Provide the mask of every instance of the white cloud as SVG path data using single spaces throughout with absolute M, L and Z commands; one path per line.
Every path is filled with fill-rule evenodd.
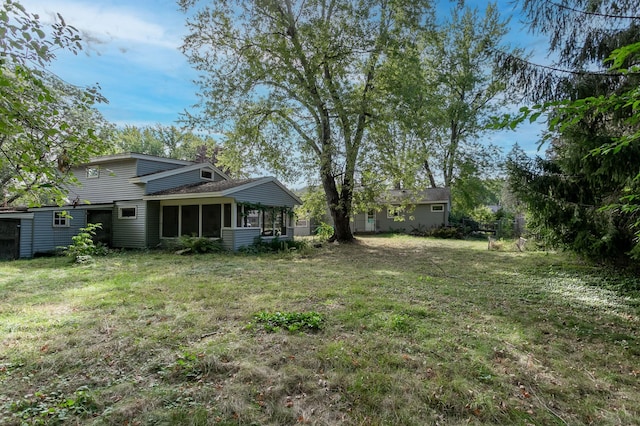
M 97 48 L 96 44 L 117 44 L 119 49 L 127 49 L 127 45 L 138 44 L 173 49 L 177 48 L 181 42 L 179 34 L 169 32 L 165 26 L 145 19 L 145 15 L 150 16 L 149 12 L 137 11 L 133 8 L 113 5 L 110 1 L 97 2 L 88 2 L 67 0 L 52 2 L 48 0 L 23 0 L 22 2 L 29 12 L 38 13 L 44 22 L 52 22 L 58 13 L 62 16 L 67 24 L 76 27 L 81 33 L 84 40 L 91 45 L 93 49 Z

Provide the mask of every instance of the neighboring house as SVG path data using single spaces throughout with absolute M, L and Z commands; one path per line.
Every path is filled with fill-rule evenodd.
M 389 190 L 378 201 L 378 207 L 368 211 L 355 213 L 352 222 L 352 233 L 369 233 L 399 231 L 408 233 L 415 229 L 424 230 L 448 225 L 448 219 L 451 205 L 449 188 L 429 188 L 423 191 L 415 192 L 403 190 Z
M 102 223 L 102 230 L 96 238 L 114 248 L 151 248 L 184 235 L 220 239 L 224 247 L 233 250 L 252 244 L 257 237 L 288 239 L 293 237 L 293 206 L 301 204 L 301 200 L 273 177 L 233 180 L 209 163 L 197 163 L 133 153 L 96 157 L 89 163 L 71 168 L 81 185 L 69 187 L 70 205 L 0 210 L 0 258 L 28 258 L 71 244 L 71 237 L 89 223 Z

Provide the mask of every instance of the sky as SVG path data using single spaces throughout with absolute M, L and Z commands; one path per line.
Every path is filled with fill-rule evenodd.
M 49 69 L 67 82 L 79 86 L 99 85 L 100 91 L 110 102 L 97 107 L 107 120 L 117 125 L 152 126 L 156 124 L 174 125 L 185 110 L 191 110 L 197 99 L 198 86 L 193 82 L 198 76 L 179 49 L 186 31 L 185 23 L 186 17 L 179 9 L 175 0 L 20 0 L 29 12 L 38 13 L 44 22 L 51 22 L 59 12 L 68 24 L 78 28 L 85 43 L 84 50 L 75 55 L 61 50 Z M 516 131 L 491 132 L 485 139 L 508 152 L 516 142 L 529 153 L 536 153 L 541 125 L 523 125 Z M 509 40 L 510 44 L 533 49 L 539 55 L 541 50 L 540 42 L 530 37 L 518 19 L 511 19 Z M 499 0 L 498 4 L 505 18 L 512 13 L 511 0 Z M 481 9 L 487 2 L 477 1 Z

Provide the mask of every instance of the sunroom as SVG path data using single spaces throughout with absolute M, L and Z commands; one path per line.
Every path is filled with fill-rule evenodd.
M 233 250 L 252 244 L 256 238 L 270 239 L 274 238 L 289 239 L 293 238 L 293 206 L 300 203 L 299 199 L 273 178 L 263 178 L 238 181 L 213 182 L 187 186 L 149 195 L 145 199 L 149 201 L 159 201 L 159 235 L 161 240 L 174 239 L 183 236 L 188 236 L 221 239 L 224 247 Z

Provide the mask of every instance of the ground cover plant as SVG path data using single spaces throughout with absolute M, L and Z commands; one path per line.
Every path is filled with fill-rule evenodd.
M 568 254 L 510 250 L 488 251 L 486 242 L 389 236 L 360 238 L 356 245 L 326 245 L 314 251 L 254 255 L 224 254 L 116 253 L 87 264 L 73 264 L 63 257 L 0 263 L 0 424 L 88 424 L 92 425 L 207 424 L 423 425 L 428 424 L 637 424 L 640 417 L 640 352 L 639 337 L 640 291 L 636 277 L 585 263 Z

